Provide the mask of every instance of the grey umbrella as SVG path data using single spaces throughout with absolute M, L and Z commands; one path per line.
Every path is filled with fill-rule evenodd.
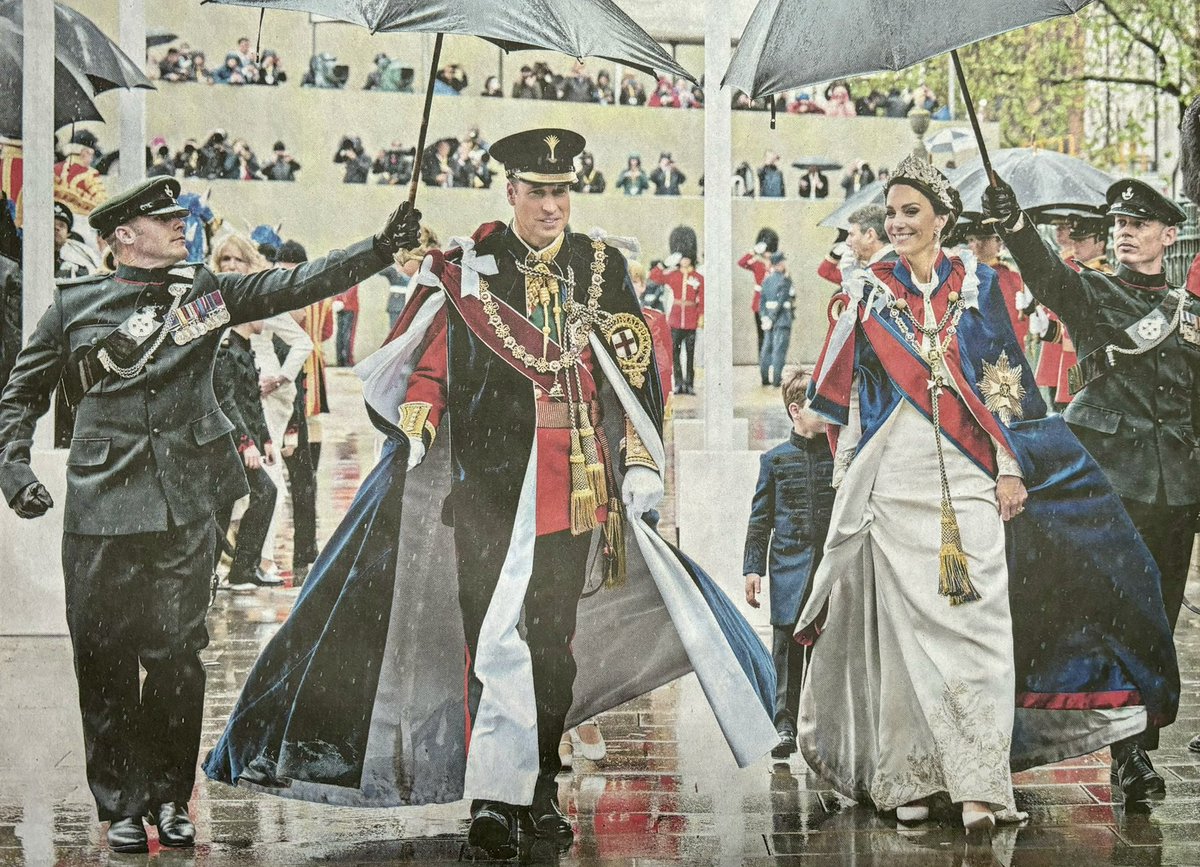
M 70 7 L 55 3 L 55 55 L 83 73 L 92 84 L 95 94 L 117 88 L 134 88 L 155 89 L 136 62 L 132 60 L 90 19 Z M 0 18 L 10 21 L 19 29 L 23 29 L 23 0 L 0 0 Z
M 471 35 L 486 39 L 507 51 L 531 49 L 551 50 L 579 58 L 596 56 L 655 75 L 662 71 L 692 81 L 696 80 L 612 0 L 508 0 L 502 5 L 492 0 L 202 0 L 220 4 L 313 13 L 366 27 L 373 33 L 396 31 L 436 33 L 417 152 L 424 152 L 435 77 L 439 67 L 442 41 L 445 34 Z M 409 202 L 415 201 L 420 172 L 415 172 L 409 190 Z
M 10 21 L 0 18 L 0 93 L 7 94 L 0 102 L 0 135 L 12 138 L 22 138 L 23 78 L 23 37 L 18 27 Z M 57 129 L 75 122 L 104 120 L 93 102 L 93 87 L 83 74 L 56 57 L 55 66 L 54 103 L 54 124 Z
M 1104 204 L 1106 190 L 1117 179 L 1079 159 L 1058 152 L 1026 148 L 996 150 L 992 163 L 994 169 L 1012 185 L 1023 207 L 1030 210 L 1060 209 L 1066 211 L 1085 212 Z M 958 190 L 963 202 L 977 203 L 989 181 L 986 168 L 981 159 L 976 158 L 950 173 L 948 179 Z
M 803 170 L 814 167 L 821 171 L 828 171 L 841 169 L 843 164 L 829 157 L 801 157 L 792 162 L 792 167 Z
M 847 198 L 843 204 L 817 224 L 821 227 L 844 229 L 849 228 L 848 220 L 849 216 L 862 207 L 869 204 L 884 204 L 884 181 L 872 181 Z

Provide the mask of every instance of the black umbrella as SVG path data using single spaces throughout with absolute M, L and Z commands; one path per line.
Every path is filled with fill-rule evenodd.
M 146 47 L 149 48 L 168 44 L 175 41 L 179 36 L 173 32 L 157 28 L 155 29 L 149 29 L 146 34 Z
M 792 167 L 799 169 L 804 170 L 814 167 L 821 171 L 842 169 L 843 164 L 827 157 L 804 157 L 792 161 Z
M 1027 25 L 1074 13 L 1092 0 L 964 0 L 954 5 L 952 15 L 943 3 L 899 3 L 894 0 L 864 0 L 853 4 L 842 0 L 760 0 L 748 22 L 722 82 L 756 98 L 834 79 L 902 69 L 949 51 L 952 55 L 958 79 L 986 171 L 990 163 L 956 49 Z
M 0 93 L 7 94 L 0 102 L 0 135 L 21 139 L 23 98 L 23 37 L 19 29 L 13 22 L 0 18 Z M 103 119 L 93 102 L 93 87 L 83 74 L 56 57 L 55 63 L 54 102 L 54 124 L 57 129 L 79 121 L 97 121 Z
M 490 0 L 202 0 L 222 4 L 313 13 L 368 28 L 372 32 L 431 32 L 437 34 L 433 53 L 418 144 L 418 154 L 424 152 L 435 77 L 439 67 L 442 41 L 445 34 L 480 36 L 507 51 L 531 49 L 550 50 L 576 57 L 596 56 L 654 75 L 659 71 L 696 81 L 693 77 L 612 0 L 507 0 L 503 5 Z M 409 202 L 415 201 L 419 177 L 415 172 L 409 191 Z
M 862 207 L 869 204 L 884 204 L 884 182 L 876 180 L 866 185 L 846 199 L 842 205 L 817 224 L 821 227 L 844 229 L 849 228 L 848 220 L 849 216 Z
M 1032 209 L 1061 209 L 1067 211 L 1085 212 L 1104 204 L 1106 191 L 1117 179 L 1081 160 L 1058 152 L 1026 148 L 997 150 L 991 166 L 1010 182 L 1023 206 Z M 948 179 L 958 190 L 963 202 L 978 202 L 989 182 L 988 167 L 977 157 L 950 173 Z
M 155 89 L 136 62 L 132 60 L 98 27 L 89 18 L 69 7 L 56 3 L 55 8 L 55 55 L 83 73 L 92 84 L 96 94 L 116 88 L 134 88 Z M 0 0 L 0 19 L 7 19 L 23 31 L 23 0 Z

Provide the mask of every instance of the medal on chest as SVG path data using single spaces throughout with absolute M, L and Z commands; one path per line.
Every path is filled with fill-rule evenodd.
M 1193 345 L 1200 346 L 1200 320 L 1195 313 L 1184 310 L 1181 314 L 1179 333 L 1183 340 Z

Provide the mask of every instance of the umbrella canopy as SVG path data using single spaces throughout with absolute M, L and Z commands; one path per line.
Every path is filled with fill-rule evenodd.
M 652 74 L 667 73 L 693 81 L 697 80 L 611 0 L 509 0 L 501 6 L 490 0 L 203 0 L 221 4 L 307 12 L 366 27 L 372 32 L 404 31 L 479 36 L 508 51 L 533 49 L 551 50 L 579 58 L 595 56 Z
M 827 157 L 802 157 L 792 161 L 792 167 L 803 170 L 815 167 L 820 171 L 835 170 L 841 169 L 844 165 L 837 161 Z
M 175 41 L 178 37 L 176 33 L 166 30 L 157 28 L 147 29 L 146 38 L 146 47 L 149 48 L 168 44 Z
M 19 28 L 11 21 L 0 18 L 0 92 L 7 96 L 0 100 L 0 135 L 12 138 L 21 138 L 23 98 L 23 37 Z M 93 102 L 93 89 L 89 81 L 73 67 L 56 58 L 54 90 L 54 121 L 55 129 L 80 121 L 98 121 L 103 119 Z
M 132 60 L 101 30 L 89 18 L 65 5 L 55 3 L 55 55 L 86 75 L 96 94 L 116 88 L 155 88 L 137 63 Z M 23 30 L 23 0 L 0 0 L 0 19 L 6 19 Z
M 755 98 L 834 79 L 904 69 L 924 60 L 1020 27 L 1076 12 L 1091 0 L 970 0 L 955 5 L 951 16 L 944 4 L 898 2 L 894 0 L 863 0 L 854 4 L 840 0 L 760 0 L 746 25 L 723 81 Z
M 924 139 L 924 144 L 929 153 L 934 154 L 944 153 L 957 154 L 979 148 L 972 132 L 969 128 L 948 128 Z
M 884 182 L 880 181 L 872 181 L 847 198 L 843 204 L 817 224 L 821 227 L 843 229 L 849 229 L 848 217 L 862 207 L 869 204 L 884 204 Z
M 1056 152 L 1023 148 L 997 150 L 993 156 L 992 165 L 998 175 L 1012 185 L 1021 205 L 1028 210 L 1054 208 L 1085 211 L 1104 205 L 1106 190 L 1117 179 L 1079 159 Z M 989 180 L 983 162 L 977 158 L 950 173 L 949 180 L 957 188 L 966 207 L 976 207 Z

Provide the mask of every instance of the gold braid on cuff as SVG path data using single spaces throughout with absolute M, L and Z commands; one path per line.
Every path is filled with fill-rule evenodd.
M 660 469 L 640 438 L 631 420 L 626 415 L 625 424 L 625 435 L 621 443 L 621 447 L 624 454 L 625 466 L 643 466 L 659 472 Z
M 426 402 L 407 402 L 399 406 L 400 416 L 398 426 L 413 442 L 423 442 L 423 435 L 428 434 L 427 446 L 432 446 L 437 431 L 428 419 L 433 405 Z

